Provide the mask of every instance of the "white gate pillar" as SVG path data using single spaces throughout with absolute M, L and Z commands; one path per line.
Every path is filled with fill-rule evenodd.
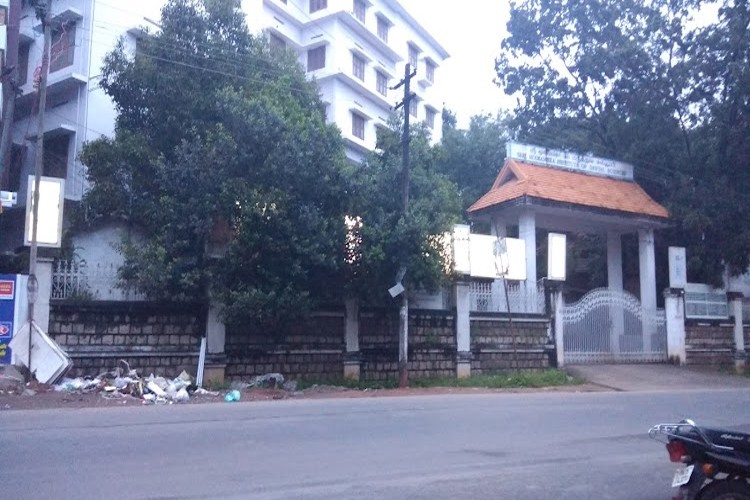
M 561 287 L 556 287 L 551 293 L 551 304 L 553 311 L 554 338 L 557 364 L 557 368 L 562 368 L 564 365 L 564 334 L 563 311 L 563 296 Z
M 623 292 L 623 270 L 621 234 L 611 231 L 607 233 L 607 255 L 608 289 L 618 292 Z M 624 334 L 625 323 L 624 316 L 624 310 L 620 304 L 610 304 L 610 316 L 612 321 L 610 327 L 610 351 L 616 358 L 620 351 L 620 339 Z
M 664 294 L 665 298 L 665 314 L 667 334 L 667 354 L 670 361 L 679 363 L 681 365 L 686 364 L 686 341 L 684 296 L 681 289 L 667 289 Z
M 218 383 L 225 381 L 226 369 L 226 326 L 221 317 L 223 305 L 214 299 L 210 299 L 206 319 L 206 353 L 207 357 L 204 369 L 203 378 L 204 382 L 213 382 Z
M 528 289 L 536 290 L 537 277 L 536 248 L 536 228 L 535 213 L 530 210 L 525 210 L 519 217 L 519 238 L 525 241 L 526 265 L 526 285 Z
M 359 381 L 361 374 L 361 358 L 359 342 L 359 302 L 355 299 L 347 299 L 345 302 L 345 348 L 346 350 L 344 358 L 344 378 L 347 379 Z
M 732 314 L 734 318 L 735 370 L 739 373 L 745 373 L 747 368 L 747 357 L 745 349 L 743 322 L 742 293 L 729 293 L 727 298 L 731 301 Z
M 52 293 L 53 279 L 53 259 L 45 258 L 37 258 L 36 276 L 38 285 L 38 293 L 34 308 L 34 315 L 33 320 L 43 332 L 48 333 L 50 321 L 50 302 Z
M 640 296 L 643 313 L 643 350 L 645 354 L 652 351 L 651 345 L 652 337 L 656 332 L 656 289 L 654 235 L 653 229 L 646 229 L 644 230 L 639 230 L 639 259 L 640 281 Z
M 460 280 L 456 282 L 456 335 L 457 347 L 456 370 L 457 378 L 467 378 L 471 376 L 471 347 L 470 314 L 471 301 L 470 290 L 470 282 Z
M 623 274 L 622 251 L 621 234 L 614 232 L 607 232 L 607 260 L 608 282 L 608 287 L 610 290 L 623 291 Z

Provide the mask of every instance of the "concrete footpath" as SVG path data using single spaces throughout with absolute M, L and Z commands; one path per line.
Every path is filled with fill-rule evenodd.
M 750 377 L 667 364 L 603 364 L 599 365 L 580 365 L 566 366 L 565 371 L 590 383 L 619 391 L 663 391 L 717 389 L 733 389 L 750 388 Z

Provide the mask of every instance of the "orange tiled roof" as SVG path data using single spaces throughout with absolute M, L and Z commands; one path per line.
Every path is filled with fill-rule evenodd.
M 559 169 L 528 164 L 513 160 L 507 160 L 491 189 L 468 209 L 469 212 L 476 212 L 483 209 L 525 196 L 560 202 L 600 208 L 662 218 L 667 218 L 669 214 L 665 208 L 656 202 L 635 182 L 596 176 Z

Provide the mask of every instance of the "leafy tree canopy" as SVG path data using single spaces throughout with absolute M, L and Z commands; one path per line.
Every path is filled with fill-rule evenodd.
M 138 227 L 145 236 L 143 243 L 125 242 L 123 276 L 155 299 L 202 301 L 210 294 L 224 302 L 228 321 L 251 319 L 272 320 L 306 310 L 320 300 L 337 298 L 342 278 L 344 227 L 342 221 L 350 206 L 350 175 L 338 129 L 325 123 L 316 85 L 307 81 L 294 56 L 272 53 L 264 39 L 249 34 L 238 0 L 170 0 L 162 10 L 161 31 L 140 39 L 134 55 L 122 44 L 106 58 L 100 85 L 113 100 L 119 113 L 115 138 L 103 138 L 86 145 L 82 155 L 92 187 L 85 200 L 89 222 L 113 217 Z
M 505 145 L 509 138 L 510 118 L 502 113 L 495 116 L 487 115 L 478 115 L 471 118 L 468 129 L 458 129 L 455 125 L 455 120 L 444 122 L 442 143 L 442 153 L 437 160 L 437 168 L 459 187 L 462 208 L 464 211 L 489 190 L 501 168 L 505 157 Z
M 671 210 L 675 227 L 668 234 L 669 243 L 687 246 L 692 258 L 689 269 L 693 278 L 718 281 L 725 262 L 736 272 L 746 269 L 750 252 L 750 224 L 744 216 L 750 208 L 750 174 L 747 170 L 749 68 L 748 63 L 748 6 L 746 1 L 721 1 L 718 22 L 704 26 L 695 17 L 710 11 L 710 2 L 698 0 L 601 0 L 578 2 L 571 0 L 532 0 L 512 3 L 509 33 L 496 64 L 498 85 L 520 97 L 514 126 L 521 139 L 554 147 L 567 147 L 635 163 L 637 178 L 648 191 Z
M 402 264 L 406 269 L 405 284 L 411 289 L 436 290 L 448 276 L 450 257 L 442 236 L 450 231 L 460 215 L 460 205 L 456 186 L 437 170 L 437 162 L 442 153 L 440 145 L 430 146 L 430 131 L 422 124 L 411 129 L 410 157 L 410 193 L 408 213 L 404 216 L 402 198 L 402 125 L 392 120 L 388 129 L 379 134 L 377 151 L 371 154 L 356 176 L 353 212 L 361 219 L 356 234 L 357 245 L 350 256 L 350 277 L 351 293 L 374 302 L 388 300 L 387 289 L 393 285 Z

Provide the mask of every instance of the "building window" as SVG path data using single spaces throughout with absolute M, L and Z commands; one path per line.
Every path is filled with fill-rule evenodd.
M 313 49 L 308 50 L 307 72 L 312 71 L 324 68 L 325 66 L 326 46 L 324 45 Z
M 364 81 L 364 76 L 365 62 L 363 58 L 357 54 L 353 54 L 353 73 L 355 77 L 363 81 Z
M 364 0 L 354 0 L 353 9 L 353 14 L 360 22 L 365 23 L 367 7 L 367 5 Z
M 388 77 L 384 74 L 378 71 L 376 74 L 376 86 L 377 92 L 384 96 L 387 96 L 388 86 Z
M 312 13 L 322 10 L 327 8 L 327 0 L 310 0 L 309 7 L 309 12 Z
M 352 112 L 352 135 L 364 141 L 365 133 L 365 120 L 362 116 Z
M 432 61 L 427 60 L 425 61 L 426 71 L 426 78 L 429 82 L 434 83 L 435 65 Z
M 0 26 L 4 26 L 8 24 L 7 23 L 8 7 L 2 6 L 0 6 Z
M 384 18 L 378 16 L 377 21 L 377 31 L 378 37 L 382 40 L 387 43 L 388 41 L 388 37 L 390 25 Z
M 43 175 L 51 177 L 66 179 L 67 175 L 68 157 L 70 142 L 70 135 L 64 134 L 55 137 L 45 138 L 44 144 L 43 161 Z
M 31 44 L 23 44 L 19 46 L 19 50 L 17 72 L 17 77 L 18 85 L 23 85 L 27 83 L 28 79 L 28 67 L 30 51 Z
M 50 52 L 49 72 L 54 72 L 73 65 L 75 53 L 75 42 L 76 26 L 73 22 L 61 26 L 53 30 Z
M 409 110 L 411 115 L 416 118 L 418 115 L 418 110 L 417 112 L 418 106 L 417 99 L 413 98 L 409 100 Z
M 283 38 L 279 36 L 274 33 L 270 33 L 269 40 L 270 49 L 272 54 L 278 54 L 283 53 L 286 49 L 286 42 Z
M 412 45 L 408 45 L 408 62 L 411 66 L 412 70 L 418 68 L 418 62 L 419 52 L 417 48 Z
M 426 123 L 429 128 L 433 128 L 435 127 L 435 123 L 436 111 L 430 108 L 426 108 Z

